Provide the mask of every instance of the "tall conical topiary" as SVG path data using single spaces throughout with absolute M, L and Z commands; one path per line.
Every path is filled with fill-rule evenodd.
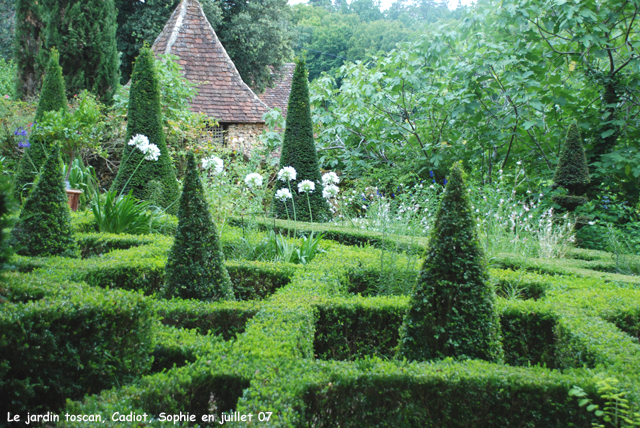
M 313 136 L 313 128 L 310 110 L 307 71 L 304 60 L 298 60 L 293 76 L 288 106 L 288 111 L 280 162 L 280 168 L 291 166 L 296 170 L 297 175 L 296 180 L 290 181 L 297 220 L 306 221 L 311 220 L 311 214 L 313 221 L 327 221 L 331 218 L 328 204 L 321 194 L 323 190 L 316 149 Z M 294 212 L 291 199 L 287 199 L 288 209 L 283 202 L 274 197 L 273 204 L 274 214 L 280 218 L 287 218 L 287 209 L 290 215 Z M 298 183 L 307 180 L 314 182 L 315 190 L 309 194 L 309 203 L 305 193 L 298 192 Z M 288 182 L 277 181 L 274 191 L 277 191 L 282 188 L 288 189 Z M 309 204 L 311 208 L 311 213 L 309 211 Z
M 567 135 L 555 173 L 554 178 L 554 188 L 560 187 L 566 189 L 569 194 L 563 195 L 554 195 L 553 200 L 559 205 L 572 212 L 578 206 L 587 202 L 587 198 L 583 196 L 588 189 L 590 181 L 587 162 L 581 136 L 576 124 L 571 124 L 568 130 Z
M 165 284 L 165 296 L 170 297 L 188 298 L 212 301 L 219 300 L 233 300 L 233 292 L 231 282 L 224 263 L 224 258 L 219 237 L 206 201 L 196 162 L 193 154 L 189 152 L 186 174 L 178 214 L 178 225 L 173 246 L 169 255 L 166 267 Z
M 425 260 L 400 332 L 399 355 L 408 359 L 421 361 L 449 357 L 460 359 L 480 359 L 497 362 L 502 362 L 503 353 L 500 341 L 500 327 L 498 314 L 495 308 L 495 294 L 488 281 L 481 248 L 478 241 L 461 165 L 457 163 L 451 169 L 447 186 L 436 216 L 434 227 L 431 232 Z
M 35 125 L 42 120 L 44 113 L 50 111 L 67 110 L 68 108 L 63 77 L 62 70 L 59 64 L 59 56 L 57 51 L 54 47 L 51 51 L 49 60 L 35 117 Z M 39 173 L 42 166 L 47 158 L 47 154 L 49 150 L 49 142 L 38 139 L 39 140 L 34 140 L 33 138 L 20 161 L 16 175 L 14 187 L 14 198 L 19 202 L 25 199 L 30 189 L 30 185 L 35 179 Z
M 63 182 L 62 165 L 59 146 L 55 144 L 52 148 L 39 176 L 20 213 L 19 219 L 11 234 L 11 241 L 16 249 L 18 254 L 28 256 L 51 256 L 55 255 L 76 256 L 77 246 L 72 233 L 70 209 L 68 205 L 68 199 Z
M 105 103 L 110 103 L 119 82 L 119 61 L 116 41 L 117 13 L 114 0 L 57 0 L 50 3 L 46 23 L 46 43 L 48 47 L 56 46 L 60 51 L 60 62 L 66 81 L 67 91 L 71 94 L 79 94 L 85 89 L 90 91 Z
M 134 146 L 126 145 L 124 149 L 122 158 L 123 162 L 120 167 L 114 183 L 114 189 L 126 193 L 132 190 L 135 197 L 142 200 L 148 199 L 155 190 L 159 188 L 163 191 L 154 198 L 156 203 L 163 208 L 168 208 L 168 212 L 174 214 L 177 210 L 177 202 L 180 194 L 174 168 L 169 155 L 162 125 L 159 82 L 154 63 L 153 51 L 146 45 L 137 57 L 132 75 L 128 111 L 126 140 L 130 141 L 131 137 L 139 134 L 147 137 L 150 144 L 155 144 L 161 152 L 157 161 L 143 161 L 145 155 Z

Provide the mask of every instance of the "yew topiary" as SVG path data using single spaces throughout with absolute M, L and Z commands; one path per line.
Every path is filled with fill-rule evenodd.
M 189 152 L 186 174 L 178 214 L 178 225 L 173 246 L 170 253 L 166 267 L 165 292 L 167 297 L 173 297 L 197 299 L 210 301 L 223 300 L 233 300 L 233 292 L 230 278 L 224 264 L 224 258 L 219 237 L 206 201 L 196 162 L 193 154 Z
M 461 165 L 457 163 L 451 168 L 448 183 L 436 217 L 435 224 L 431 233 L 425 260 L 411 298 L 410 306 L 404 318 L 400 333 L 399 355 L 408 359 L 420 361 L 452 357 L 458 359 L 479 359 L 496 362 L 502 362 L 503 353 L 500 341 L 500 327 L 498 314 L 495 308 L 495 292 L 489 284 L 481 248 L 477 236 Z
M 149 47 L 145 46 L 136 60 L 132 76 L 128 111 L 126 140 L 129 141 L 134 135 L 143 135 L 147 137 L 150 144 L 155 144 L 160 151 L 160 157 L 155 161 L 143 160 L 145 154 L 132 145 L 126 145 L 122 155 L 123 163 L 120 167 L 114 183 L 114 189 L 119 193 L 127 193 L 133 190 L 133 196 L 141 200 L 148 200 L 153 192 L 155 203 L 172 214 L 177 213 L 177 203 L 180 193 L 173 165 L 167 147 L 162 125 L 159 82 L 154 63 L 153 53 Z M 161 189 L 159 196 L 156 189 Z
M 35 117 L 35 127 L 42 119 L 45 112 L 62 110 L 67 111 L 68 107 L 65 92 L 65 87 L 62 70 L 59 64 L 59 55 L 55 47 L 51 52 Z M 20 161 L 16 175 L 13 194 L 15 199 L 19 202 L 25 199 L 30 189 L 30 185 L 35 180 L 47 158 L 47 154 L 49 150 L 49 143 L 40 139 L 31 141 Z
M 77 252 L 77 246 L 71 228 L 71 218 L 67 195 L 63 181 L 62 166 L 58 144 L 52 146 L 51 151 L 34 185 L 20 213 L 19 219 L 11 234 L 11 242 L 18 254 L 28 256 L 75 256 Z
M 288 111 L 280 162 L 280 168 L 292 166 L 296 171 L 297 175 L 296 180 L 290 182 L 295 206 L 296 219 L 304 221 L 327 221 L 331 219 L 328 202 L 322 196 L 323 190 L 316 149 L 313 136 L 313 125 L 311 120 L 306 63 L 302 60 L 298 60 L 294 71 L 290 95 L 288 103 Z M 291 199 L 287 199 L 288 208 L 284 202 L 274 198 L 273 203 L 274 214 L 280 218 L 287 218 L 287 208 L 289 213 L 294 213 Z M 306 194 L 298 192 L 298 183 L 307 180 L 314 182 L 315 188 L 309 195 L 309 202 Z M 274 191 L 276 192 L 281 189 L 288 189 L 289 183 L 277 181 Z
M 572 212 L 578 206 L 587 202 L 587 198 L 583 196 L 588 189 L 590 181 L 587 162 L 581 136 L 576 124 L 571 124 L 568 130 L 566 139 L 554 177 L 554 188 L 560 187 L 567 190 L 567 195 L 555 195 L 553 199 L 555 203 Z

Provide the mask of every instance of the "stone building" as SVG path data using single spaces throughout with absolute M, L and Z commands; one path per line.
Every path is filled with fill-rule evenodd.
M 198 84 L 198 93 L 191 102 L 191 109 L 195 112 L 201 112 L 218 121 L 219 126 L 212 129 L 213 139 L 247 156 L 258 143 L 258 138 L 264 128 L 263 114 L 271 108 L 277 107 L 286 112 L 294 64 L 286 64 L 278 75 L 274 88 L 269 88 L 259 97 L 245 84 L 236 68 L 207 19 L 198 0 L 182 0 L 152 46 L 153 51 L 157 54 L 172 54 L 178 56 L 185 78 L 191 82 Z

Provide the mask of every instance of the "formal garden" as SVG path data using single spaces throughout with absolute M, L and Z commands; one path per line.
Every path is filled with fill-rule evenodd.
M 365 62 L 353 62 L 309 80 L 314 57 L 296 57 L 286 118 L 277 109 L 265 114 L 266 127 L 249 157 L 210 139 L 215 119 L 188 109 L 198 87 L 184 79 L 178 57 L 156 54 L 143 42 L 130 65 L 118 71 L 116 43 L 100 42 L 100 66 L 75 62 L 57 13 L 45 18 L 47 33 L 37 59 L 0 60 L 0 268 L 0 427 L 204 426 L 327 427 L 640 427 L 640 170 L 637 164 L 639 67 L 636 2 L 610 1 L 597 10 L 585 3 L 528 1 L 516 10 L 507 0 L 497 10 L 489 0 L 431 27 L 422 38 Z M 29 39 L 20 24 L 29 1 L 16 0 L 16 45 Z M 552 9 L 545 24 L 533 19 Z M 206 14 L 215 3 L 202 2 Z M 131 82 L 118 83 L 122 72 Z

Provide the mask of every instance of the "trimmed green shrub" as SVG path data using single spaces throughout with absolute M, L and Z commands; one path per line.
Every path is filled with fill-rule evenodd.
M 219 336 L 197 334 L 196 330 L 180 329 L 162 326 L 164 327 L 158 327 L 154 333 L 155 339 L 155 344 L 153 354 L 153 364 L 151 370 L 152 373 L 159 372 L 165 369 L 170 369 L 174 367 L 180 367 L 193 362 L 200 356 L 205 356 L 216 350 L 216 344 L 224 340 Z
M 12 226 L 13 222 L 10 217 L 14 208 L 14 203 L 11 194 L 11 187 L 7 176 L 2 176 L 0 179 L 0 282 L 2 279 L 2 273 L 10 267 L 10 259 L 13 253 L 13 250 L 9 244 L 10 236 L 8 232 Z
M 165 295 L 186 298 L 193 298 L 203 300 L 234 300 L 233 292 L 229 275 L 224 265 L 224 258 L 219 237 L 205 198 L 194 155 L 191 151 L 188 156 L 187 167 L 178 215 L 178 225 L 173 246 L 166 264 Z
M 410 307 L 405 316 L 402 328 L 399 350 L 399 355 L 410 360 L 427 360 L 454 357 L 460 359 L 481 359 L 498 362 L 502 360 L 503 351 L 500 342 L 500 326 L 495 306 L 495 293 L 488 283 L 481 247 L 478 241 L 461 165 L 457 163 L 451 169 L 448 184 L 438 210 L 425 261 L 411 299 Z
M 552 200 L 567 210 L 572 211 L 578 206 L 586 203 L 587 199 L 582 196 L 587 190 L 590 180 L 587 162 L 581 136 L 576 124 L 571 124 L 568 130 L 566 140 L 554 176 L 554 188 L 561 187 L 567 190 L 568 195 L 555 195 Z
M 288 209 L 285 203 L 273 198 L 273 213 L 279 218 L 287 218 L 286 210 L 293 219 L 293 203 L 295 203 L 296 220 L 309 221 L 313 216 L 313 221 L 327 222 L 331 218 L 328 204 L 322 195 L 323 188 L 319 168 L 316 149 L 313 136 L 313 125 L 311 120 L 306 63 L 302 60 L 298 60 L 294 71 L 288 105 L 288 111 L 280 161 L 280 168 L 291 166 L 296 170 L 297 174 L 296 180 L 290 181 L 293 200 L 287 200 Z M 298 183 L 304 180 L 309 180 L 315 183 L 315 190 L 309 194 L 309 202 L 307 198 L 307 194 L 298 192 Z M 287 182 L 277 181 L 275 186 L 274 191 L 284 188 L 289 188 Z M 309 212 L 309 204 L 311 208 Z
M 116 290 L 106 292 L 93 290 L 86 286 L 80 294 L 71 288 L 67 290 L 60 284 L 59 297 L 22 304 L 4 304 L 0 316 L 0 410 L 6 413 L 37 412 L 62 409 L 67 398 L 76 399 L 82 398 L 87 392 L 97 393 L 102 389 L 130 381 L 148 371 L 151 365 L 153 312 L 149 300 L 139 295 Z
M 68 108 L 62 71 L 62 69 L 59 64 L 59 55 L 56 49 L 52 48 L 35 117 L 35 127 L 42 118 L 45 112 L 52 111 L 67 110 Z M 50 142 L 39 140 L 31 141 L 31 142 L 20 161 L 15 179 L 14 188 L 14 198 L 20 202 L 26 197 L 31 189 L 27 189 L 28 185 L 34 182 L 47 158 L 50 147 Z
M 48 256 L 52 255 L 75 256 L 77 251 L 77 246 L 71 228 L 70 210 L 63 180 L 59 145 L 54 145 L 35 184 L 34 188 L 30 193 L 20 214 L 18 222 L 12 231 L 11 240 L 18 254 L 32 256 Z
M 29 98 L 36 96 L 40 88 L 43 71 L 41 53 L 44 43 L 44 19 L 45 7 L 42 1 L 36 0 L 15 0 L 14 37 L 14 61 L 16 62 L 17 72 L 15 87 L 16 96 L 22 99 Z
M 69 94 L 78 94 L 86 89 L 92 92 L 104 103 L 110 103 L 119 82 L 119 58 L 116 44 L 117 16 L 114 0 L 60 0 L 52 3 L 47 15 L 46 30 L 46 47 L 57 47 L 60 51 L 60 63 L 65 75 L 66 87 Z
M 159 86 L 157 73 L 154 64 L 153 51 L 146 45 L 140 52 L 135 64 L 132 76 L 128 110 L 126 140 L 129 141 L 134 135 L 143 135 L 147 137 L 150 144 L 155 144 L 160 151 L 159 157 L 156 161 L 150 160 L 145 160 L 145 154 L 135 146 L 126 144 L 122 157 L 123 162 L 120 166 L 112 188 L 119 193 L 127 193 L 132 190 L 133 196 L 141 200 L 148 200 L 153 193 L 157 204 L 172 214 L 177 213 L 177 203 L 180 193 L 173 166 L 167 147 L 162 124 Z M 161 195 L 157 194 L 157 188 L 162 189 Z

